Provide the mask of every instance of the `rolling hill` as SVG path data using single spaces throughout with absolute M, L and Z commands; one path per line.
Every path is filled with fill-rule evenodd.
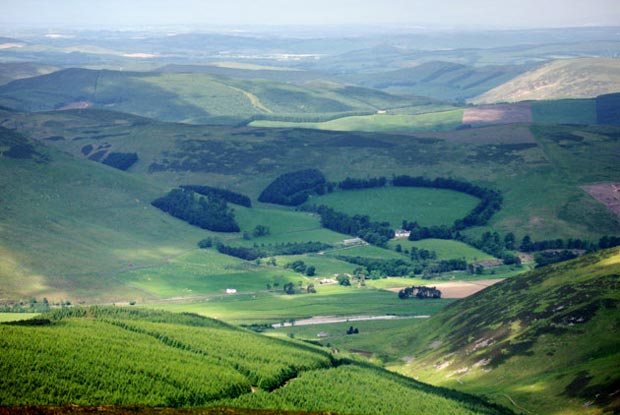
M 549 236 L 597 239 L 618 229 L 617 219 L 600 204 L 586 194 L 579 186 L 618 180 L 616 127 L 578 126 L 494 126 L 449 132 L 408 135 L 287 129 L 237 128 L 222 126 L 199 126 L 164 123 L 124 114 L 98 110 L 73 110 L 38 114 L 6 113 L 1 117 L 4 125 L 79 157 L 92 158 L 99 153 L 117 152 L 138 154 L 138 161 L 127 171 L 170 188 L 184 184 L 206 184 L 229 188 L 254 198 L 279 174 L 305 168 L 319 168 L 331 181 L 354 177 L 401 175 L 457 176 L 466 180 L 495 187 L 504 193 L 504 206 L 490 225 L 505 232 L 515 232 L 521 237 L 526 233 L 536 239 L 545 239 Z M 583 163 L 588 163 L 589 169 L 582 169 Z
M 592 98 L 609 93 L 620 92 L 620 60 L 616 59 L 594 58 L 580 58 L 556 60 L 523 74 L 476 97 L 469 100 L 469 102 L 476 104 L 533 100 L 545 100 L 575 98 Z
M 568 262 L 535 270 L 521 276 L 514 277 L 448 307 L 436 316 L 416 327 L 414 332 L 402 336 L 394 342 L 402 347 L 402 355 L 411 356 L 410 363 L 400 369 L 404 373 L 429 382 L 485 395 L 525 413 L 597 414 L 606 411 L 616 411 L 620 404 L 618 393 L 620 386 L 620 338 L 618 334 L 620 313 L 620 252 L 615 248 Z
M 31 405 L 138 405 L 152 407 L 216 407 L 308 410 L 371 415 L 376 413 L 409 414 L 413 407 L 417 414 L 459 414 L 510 415 L 510 410 L 465 393 L 429 386 L 375 367 L 333 355 L 330 350 L 291 340 L 273 339 L 196 315 L 112 307 L 61 308 L 29 321 L 0 325 L 1 341 L 0 348 L 4 357 L 0 362 L 0 401 L 4 407 Z
M 463 102 L 467 99 L 481 94 L 507 82 L 519 75 L 531 69 L 533 65 L 471 66 L 449 62 L 441 62 L 427 62 L 408 68 L 393 71 L 351 75 L 342 78 L 365 87 L 379 89 L 387 92 L 401 94 L 410 94 L 430 97 L 441 100 L 456 102 Z
M 4 128 L 0 128 L 0 185 L 2 189 L 2 202 L 0 208 L 0 253 L 1 297 L 4 301 L 32 297 L 48 297 L 50 301 L 59 301 L 63 299 L 99 301 L 145 295 L 113 278 L 114 274 L 124 270 L 160 262 L 194 248 L 196 241 L 204 237 L 204 231 L 169 217 L 150 205 L 151 200 L 165 192 L 157 185 L 107 166 L 76 158 L 31 140 Z
M 59 68 L 55 66 L 36 63 L 24 62 L 7 62 L 3 63 L 0 63 L 0 85 L 6 84 L 14 80 L 32 77 L 47 74 L 58 70 Z
M 240 123 L 254 117 L 286 116 L 300 118 L 328 119 L 347 114 L 371 114 L 380 109 L 430 104 L 429 99 L 391 95 L 380 91 L 362 88 L 322 82 L 303 87 L 276 81 L 236 79 L 202 73 L 176 73 L 130 72 L 104 70 L 68 69 L 41 76 L 15 81 L 0 87 L 0 105 L 23 111 L 40 111 L 77 108 L 111 109 L 166 121 L 193 123 Z

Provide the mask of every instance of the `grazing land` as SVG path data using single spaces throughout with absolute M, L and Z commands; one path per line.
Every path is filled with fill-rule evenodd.
M 452 110 L 409 115 L 395 115 L 383 113 L 379 114 L 359 116 L 348 116 L 324 122 L 307 122 L 273 121 L 268 120 L 251 122 L 250 126 L 276 128 L 304 128 L 324 130 L 345 131 L 390 132 L 406 133 L 453 130 L 461 125 L 463 117 L 463 109 Z
M 467 215 L 478 203 L 478 199 L 469 195 L 444 189 L 411 188 L 397 187 L 386 187 L 381 188 L 362 190 L 340 191 L 310 199 L 309 204 L 325 205 L 337 210 L 351 215 L 364 214 L 369 215 L 372 220 L 389 222 L 392 227 L 397 228 L 401 226 L 403 220 L 416 221 L 422 226 L 443 225 L 451 225 L 454 221 Z

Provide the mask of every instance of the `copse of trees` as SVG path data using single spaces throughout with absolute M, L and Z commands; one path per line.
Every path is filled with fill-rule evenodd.
M 216 248 L 220 253 L 249 261 L 255 260 L 262 257 L 267 256 L 266 253 L 257 248 L 239 247 L 235 247 L 226 245 L 221 243 L 216 243 Z
M 258 199 L 260 202 L 277 204 L 289 206 L 297 206 L 302 204 L 307 201 L 308 197 L 313 194 L 324 194 L 327 190 L 327 183 L 325 178 L 319 170 L 315 169 L 306 169 L 284 174 L 278 177 L 261 192 Z
M 104 164 L 113 167 L 120 170 L 125 171 L 138 161 L 138 157 L 137 153 L 128 153 L 112 152 L 101 162 Z
M 251 199 L 247 196 L 239 193 L 224 189 L 220 188 L 203 185 L 184 185 L 179 187 L 190 190 L 202 195 L 207 196 L 215 195 L 215 196 L 223 199 L 230 203 L 236 204 L 250 208 L 252 207 Z
M 441 291 L 435 287 L 417 286 L 412 286 L 400 290 L 398 294 L 399 298 L 402 299 L 416 298 L 421 299 L 437 299 L 441 298 Z
M 344 180 L 338 183 L 338 187 L 343 190 L 362 189 L 382 187 L 386 186 L 388 180 L 384 177 L 379 177 L 367 179 L 357 179 L 348 177 Z
M 151 204 L 161 210 L 192 225 L 213 231 L 222 232 L 239 232 L 240 228 L 235 221 L 233 211 L 229 209 L 225 200 L 214 195 L 204 196 L 199 196 L 191 190 L 185 189 L 173 189 L 166 195 L 153 201 Z

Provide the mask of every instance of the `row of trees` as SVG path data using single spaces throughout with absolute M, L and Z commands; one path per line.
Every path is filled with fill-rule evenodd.
M 251 199 L 247 196 L 239 193 L 224 189 L 220 188 L 203 185 L 185 185 L 180 188 L 188 189 L 202 195 L 209 196 L 214 195 L 227 201 L 227 202 L 243 206 L 250 208 L 252 207 Z
M 367 179 L 358 179 L 347 177 L 346 179 L 338 183 L 338 188 L 345 190 L 362 189 L 382 187 L 386 186 L 388 180 L 384 177 L 379 177 Z
M 455 259 L 435 261 L 425 260 L 413 261 L 411 262 L 404 259 L 392 259 L 386 260 L 361 257 L 341 256 L 335 257 L 340 260 L 362 266 L 366 273 L 369 279 L 374 279 L 392 276 L 411 276 L 423 274 L 434 274 L 453 271 L 462 271 L 467 270 L 468 263 L 463 259 Z
M 325 178 L 319 170 L 315 169 L 306 169 L 284 174 L 278 177 L 261 192 L 258 199 L 260 202 L 271 203 L 289 206 L 297 206 L 303 204 L 311 194 L 324 194 L 327 190 L 327 183 Z
M 214 243 L 217 250 L 221 253 L 250 261 L 260 258 L 279 255 L 298 255 L 307 253 L 318 252 L 331 248 L 333 246 L 320 242 L 296 242 L 280 243 L 257 246 L 256 244 L 252 247 L 238 247 L 226 245 L 219 241 Z M 213 246 L 214 242 L 212 238 L 205 238 L 198 243 L 199 248 L 209 248 Z
M 229 209 L 225 200 L 213 194 L 206 196 L 199 196 L 191 190 L 179 188 L 171 191 L 166 195 L 153 201 L 152 205 L 173 216 L 196 226 L 213 231 L 222 232 L 238 232 L 241 230 L 235 220 L 233 210 Z
M 555 249 L 577 249 L 592 252 L 601 249 L 605 249 L 617 246 L 620 246 L 620 237 L 616 236 L 605 236 L 601 238 L 596 242 L 578 239 L 568 239 L 566 240 L 560 239 L 536 241 L 532 241 L 529 235 L 525 235 L 522 240 L 520 245 L 520 249 L 525 252 L 532 252 Z

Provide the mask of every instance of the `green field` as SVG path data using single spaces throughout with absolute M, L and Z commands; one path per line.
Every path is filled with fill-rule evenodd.
M 410 115 L 402 114 L 395 115 L 387 114 L 380 114 L 361 116 L 350 116 L 323 122 L 299 122 L 263 120 L 253 121 L 250 125 L 256 127 L 281 128 L 302 128 L 339 131 L 363 131 L 370 132 L 403 133 L 437 131 L 448 131 L 456 129 L 462 122 L 463 109 L 452 110 Z
M 406 238 L 401 240 L 393 240 L 388 243 L 388 247 L 394 249 L 397 245 L 401 245 L 402 249 L 411 250 L 412 247 L 436 252 L 438 257 L 442 259 L 458 259 L 463 258 L 469 262 L 473 262 L 478 261 L 494 259 L 492 256 L 460 241 L 435 239 L 428 239 L 417 241 L 408 241 Z
M 416 221 L 422 226 L 443 225 L 450 225 L 456 220 L 464 217 L 478 204 L 478 199 L 469 195 L 444 189 L 386 187 L 384 188 L 344 191 L 338 191 L 310 199 L 308 204 L 325 205 L 337 210 L 351 215 L 360 214 L 365 214 L 375 221 L 386 221 L 396 228 L 401 226 L 403 220 Z
M 150 267 L 118 275 L 118 279 L 148 294 L 147 299 L 152 295 L 164 298 L 202 296 L 206 294 L 223 294 L 227 288 L 233 288 L 240 292 L 244 292 L 265 290 L 266 285 L 276 282 L 282 286 L 289 281 L 297 282 L 300 278 L 305 281 L 304 277 L 288 270 L 260 267 L 251 262 L 220 254 L 213 250 L 201 250 L 169 260 L 166 265 Z M 133 299 L 144 302 L 144 296 Z
M 344 316 L 367 315 L 433 315 L 453 300 L 430 300 L 426 302 L 409 302 L 398 299 L 398 294 L 375 289 L 333 286 L 322 286 L 316 284 L 317 293 L 292 295 L 260 292 L 256 293 L 214 297 L 206 300 L 187 303 L 161 303 L 147 304 L 146 307 L 178 312 L 190 312 L 218 319 L 235 324 L 272 323 L 329 315 Z
M 324 254 L 323 255 L 315 254 L 307 254 L 305 255 L 301 255 L 279 256 L 275 257 L 278 266 L 285 266 L 295 261 L 301 260 L 308 266 L 314 266 L 316 269 L 316 276 L 323 278 L 332 278 L 338 274 L 352 274 L 354 270 L 357 266 L 353 264 L 336 259 Z
M 347 351 L 355 355 L 361 356 L 381 365 L 389 363 L 396 356 L 400 356 L 402 345 L 396 342 L 386 341 L 386 338 L 403 336 L 415 330 L 425 319 L 409 318 L 405 319 L 362 321 L 355 321 L 339 323 L 284 327 L 265 333 L 271 336 L 287 336 L 309 341 L 318 342 L 323 345 L 336 348 L 343 352 Z M 358 329 L 359 333 L 351 336 L 346 331 L 352 326 Z M 319 332 L 323 336 L 318 336 Z

